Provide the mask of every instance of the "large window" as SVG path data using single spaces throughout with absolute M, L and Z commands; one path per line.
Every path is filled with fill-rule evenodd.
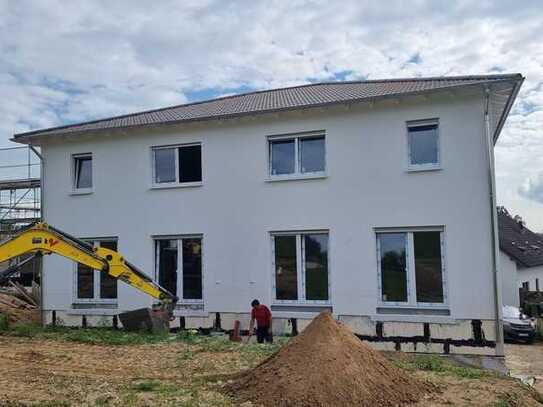
M 407 122 L 408 136 L 409 168 L 414 170 L 419 169 L 436 169 L 440 167 L 439 135 L 438 134 L 438 120 L 426 120 L 424 121 Z
M 152 149 L 153 157 L 153 183 L 158 185 L 177 184 L 185 184 L 200 183 L 202 180 L 202 171 L 201 148 L 200 144 L 185 145 L 162 147 L 156 147 Z
M 74 191 L 86 191 L 91 190 L 93 185 L 92 168 L 92 154 L 88 153 L 86 154 L 78 154 L 73 156 L 73 178 L 72 182 Z
M 84 265 L 77 263 L 76 278 L 76 298 L 78 301 L 97 302 L 116 302 L 117 298 L 117 279 L 111 276 L 106 272 L 99 270 L 94 270 Z M 104 247 L 113 250 L 117 250 L 117 241 L 113 239 L 93 240 L 87 242 L 95 247 Z
M 328 240 L 328 232 L 305 232 L 303 233 L 281 233 L 272 235 L 274 282 L 274 297 L 277 302 L 329 302 Z
M 325 137 L 323 133 L 313 133 L 300 135 L 271 137 L 269 139 L 269 159 L 270 177 L 275 177 L 313 175 L 323 175 L 325 171 Z
M 162 238 L 155 239 L 156 264 L 156 273 L 159 284 L 180 298 L 180 300 L 187 302 L 199 302 L 203 299 L 202 278 L 202 238 L 199 236 L 190 236 L 186 237 Z
M 378 264 L 381 302 L 394 304 L 421 305 L 444 304 L 445 300 L 443 256 L 443 232 L 439 230 L 404 230 L 406 231 L 383 232 L 377 232 Z

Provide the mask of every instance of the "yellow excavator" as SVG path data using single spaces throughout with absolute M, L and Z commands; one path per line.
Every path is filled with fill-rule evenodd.
M 151 314 L 159 320 L 166 321 L 173 319 L 173 310 L 178 300 L 176 296 L 155 282 L 147 275 L 125 259 L 119 252 L 102 247 L 95 247 L 46 223 L 38 222 L 21 230 L 12 237 L 0 243 L 0 263 L 31 253 L 30 257 L 0 273 L 0 282 L 16 272 L 23 265 L 37 256 L 49 255 L 55 253 L 96 270 L 101 270 L 158 300 L 158 303 Z M 127 312 L 123 322 L 123 314 L 119 315 L 124 326 L 125 321 L 133 326 L 149 327 L 156 321 L 138 321 L 143 324 L 134 323 L 132 315 L 137 317 L 146 314 L 138 311 Z

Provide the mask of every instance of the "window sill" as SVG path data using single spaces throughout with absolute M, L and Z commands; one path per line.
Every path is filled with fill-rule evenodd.
M 190 188 L 199 187 L 203 186 L 203 182 L 188 182 L 186 183 L 164 184 L 154 184 L 149 188 L 152 190 L 168 189 L 183 188 Z
M 442 316 L 420 315 L 385 315 L 377 314 L 379 315 L 370 316 L 370 319 L 375 322 L 391 322 L 414 323 L 425 323 L 448 324 L 458 324 L 458 321 L 454 318 L 450 316 Z
M 442 166 L 440 165 L 423 165 L 419 166 L 409 166 L 407 170 L 408 173 L 415 172 L 423 172 L 438 171 L 442 170 Z
M 89 195 L 94 193 L 94 189 L 78 189 L 76 190 L 71 190 L 73 191 L 69 194 L 72 196 L 87 195 Z
M 115 301 L 79 301 L 72 303 L 72 310 L 86 310 L 107 309 L 117 309 L 119 304 Z
M 388 304 L 381 304 L 376 308 L 376 313 L 380 315 L 390 315 L 413 316 L 450 316 L 450 312 L 449 307 L 445 305 L 425 306 L 403 305 L 398 305 Z
M 316 173 L 314 174 L 297 174 L 287 175 L 269 176 L 266 180 L 266 182 L 275 182 L 288 181 L 303 180 L 322 179 L 326 179 L 328 176 L 324 173 Z
M 333 308 L 332 304 L 328 303 L 324 303 L 320 304 L 316 303 L 315 304 L 301 303 L 274 303 L 270 305 L 271 311 L 278 312 L 296 312 L 319 313 L 327 310 L 332 312 Z

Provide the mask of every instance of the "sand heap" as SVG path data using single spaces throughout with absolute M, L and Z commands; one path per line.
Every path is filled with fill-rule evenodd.
M 348 328 L 334 320 L 329 312 L 323 312 L 298 336 L 292 339 L 276 354 L 267 359 L 255 368 L 236 375 L 226 388 L 227 392 L 235 397 L 241 402 L 248 401 L 265 406 L 376 406 L 392 407 L 416 401 L 424 394 L 433 390 L 431 385 L 406 375 L 403 371 L 393 366 L 380 354 L 354 336 Z

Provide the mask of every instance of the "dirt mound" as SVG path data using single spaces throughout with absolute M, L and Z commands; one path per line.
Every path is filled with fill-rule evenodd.
M 329 312 L 323 312 L 298 336 L 294 338 L 277 353 L 264 361 L 255 368 L 236 375 L 226 387 L 226 391 L 242 402 L 248 401 L 265 406 L 377 406 L 390 407 L 415 402 L 423 395 L 433 390 L 433 386 L 427 383 L 408 376 L 401 370 L 392 366 L 384 357 L 353 335 L 349 329 L 334 320 Z
M 0 293 L 0 314 L 6 315 L 10 324 L 14 324 L 21 323 L 21 324 L 36 323 L 40 323 L 40 314 L 38 308 L 14 296 L 3 293 Z

